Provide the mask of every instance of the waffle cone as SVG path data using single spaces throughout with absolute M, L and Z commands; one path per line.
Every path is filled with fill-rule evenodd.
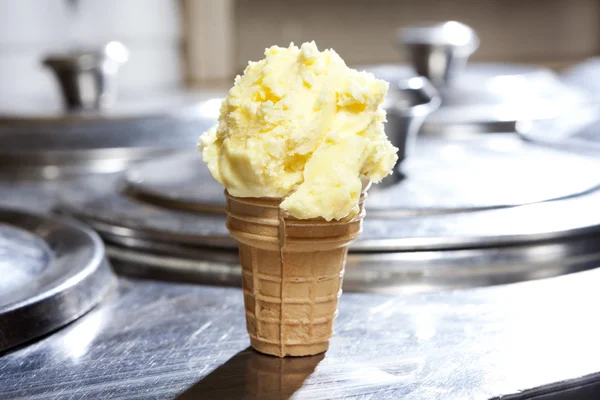
M 356 217 L 330 222 L 323 219 L 300 220 L 286 215 L 280 208 L 281 199 L 259 198 L 239 198 L 231 196 L 226 192 L 227 202 L 227 226 L 231 234 L 239 243 L 239 252 L 242 269 L 243 287 L 247 326 L 252 347 L 260 352 L 281 357 L 313 355 L 325 352 L 328 348 L 341 290 L 345 263 L 349 244 L 360 234 L 364 214 L 363 205 L 365 194 L 361 195 L 360 210 Z

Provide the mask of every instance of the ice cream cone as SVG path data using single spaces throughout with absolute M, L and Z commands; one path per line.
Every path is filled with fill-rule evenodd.
M 227 202 L 227 226 L 231 234 L 239 243 L 239 251 L 242 271 L 247 327 L 252 347 L 260 352 L 281 357 L 312 355 L 322 353 L 328 349 L 340 294 L 348 246 L 360 233 L 364 214 L 363 203 L 366 195 L 364 190 L 360 200 L 360 211 L 355 217 L 329 222 L 323 219 L 300 220 L 289 216 L 279 207 L 282 199 L 262 198 L 239 198 L 231 196 L 226 192 Z

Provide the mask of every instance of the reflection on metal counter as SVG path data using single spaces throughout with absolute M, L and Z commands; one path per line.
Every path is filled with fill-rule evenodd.
M 248 350 L 241 293 L 235 289 L 120 279 L 118 288 L 100 306 L 71 326 L 28 346 L 0 356 L 0 398 L 125 398 L 168 399 L 181 395 L 184 400 L 202 392 L 202 399 L 237 399 L 242 392 L 249 399 L 287 399 L 292 391 L 295 399 L 337 398 L 418 399 L 496 398 L 531 399 L 538 395 L 557 395 L 567 390 L 576 398 L 591 399 L 599 396 L 600 349 L 597 345 L 600 327 L 594 317 L 600 298 L 600 269 L 557 278 L 497 287 L 439 293 L 397 296 L 347 293 L 341 298 L 336 333 L 324 358 L 280 364 Z

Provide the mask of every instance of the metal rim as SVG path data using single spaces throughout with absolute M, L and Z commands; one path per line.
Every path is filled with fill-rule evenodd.
M 596 268 L 600 259 L 600 247 L 597 236 L 580 236 L 562 242 L 552 241 L 544 242 L 531 246 L 508 246 L 495 248 L 440 251 L 372 253 L 350 253 L 347 259 L 343 290 L 387 293 L 410 292 L 421 292 L 496 285 L 549 277 Z M 202 248 L 196 248 L 139 240 L 116 241 L 107 237 L 107 251 L 119 273 L 137 277 L 236 286 L 241 285 L 241 275 L 237 252 Z
M 105 296 L 114 279 L 110 267 L 105 258 L 104 245 L 96 233 L 77 222 L 51 218 L 10 209 L 0 209 L 0 220 L 18 228 L 28 231 L 44 240 L 54 253 L 54 257 L 35 292 L 23 293 L 18 297 L 0 305 L 0 351 L 4 351 L 53 331 L 80 317 L 92 308 Z
M 550 148 L 566 150 L 583 155 L 596 156 L 600 153 L 600 143 L 574 136 L 579 133 L 593 127 L 594 131 L 600 130 L 600 124 L 598 118 L 598 112 L 600 109 L 600 103 L 589 103 L 584 106 L 553 120 L 545 121 L 522 121 L 516 125 L 516 131 L 525 141 Z
M 366 207 L 369 217 L 384 218 L 394 218 L 421 215 L 457 213 L 497 209 L 560 199 L 589 192 L 598 188 L 600 179 L 597 159 L 554 149 L 550 149 L 523 141 L 516 135 L 499 134 L 475 140 L 454 144 L 432 137 L 423 137 L 417 142 L 412 156 L 401 164 L 394 175 L 387 177 L 379 184 L 372 187 Z M 166 209 L 198 213 L 225 214 L 223 187 L 214 180 L 198 154 L 185 151 L 141 162 L 128 170 L 121 185 L 122 194 L 131 199 Z
M 600 200 L 600 190 L 586 194 L 560 200 L 492 210 L 466 213 L 438 214 L 390 219 L 366 218 L 363 233 L 350 247 L 351 251 L 413 251 L 479 248 L 503 245 L 532 243 L 548 240 L 563 239 L 571 236 L 600 232 L 600 214 L 594 213 Z M 118 214 L 111 218 L 99 216 L 97 207 L 89 211 L 76 204 L 63 202 L 59 210 L 83 220 L 105 236 L 142 239 L 160 243 L 170 243 L 175 242 L 186 245 L 234 248 L 236 243 L 230 238 L 223 221 L 211 221 L 218 229 L 211 234 L 193 231 L 207 222 L 207 215 L 203 215 L 152 208 L 154 215 L 170 220 L 179 220 L 194 228 L 163 229 L 160 225 L 151 226 L 155 221 L 151 218 L 144 222 L 134 218 L 124 222 Z M 144 205 L 146 211 L 153 206 Z
M 109 149 L 100 149 L 80 150 L 75 152 L 63 151 L 48 151 L 42 152 L 0 153 L 0 176 L 14 178 L 53 179 L 91 174 L 107 174 L 122 171 L 131 166 L 131 164 L 148 157 L 161 157 L 175 150 L 146 148 L 111 148 Z
M 193 202 L 182 199 L 175 200 L 164 196 L 164 194 L 152 190 L 139 188 L 137 185 L 133 185 L 128 182 L 123 187 L 122 193 L 127 196 L 140 201 L 160 207 L 164 207 L 169 209 L 173 209 L 198 213 L 207 213 L 225 215 L 225 209 L 224 205 L 218 204 L 213 204 L 208 202 L 204 203 Z
M 226 91 L 220 89 L 200 91 L 194 90 L 181 90 L 177 89 L 160 93 L 153 93 L 148 96 L 139 97 L 143 100 L 153 95 L 159 98 L 165 97 L 177 101 L 170 106 L 162 105 L 141 110 L 136 109 L 128 113 L 121 113 L 110 110 L 103 112 L 91 111 L 65 112 L 57 107 L 56 115 L 49 115 L 29 113 L 19 114 L 18 110 L 12 112 L 0 111 L 0 123 L 22 129 L 31 128 L 37 129 L 41 126 L 54 128 L 74 124 L 102 123 L 119 122 L 123 123 L 128 122 L 144 121 L 148 118 L 160 118 L 173 119 L 188 118 L 200 115 L 214 119 L 218 118 L 218 107 L 211 107 L 207 109 L 204 104 L 212 102 L 220 103 Z

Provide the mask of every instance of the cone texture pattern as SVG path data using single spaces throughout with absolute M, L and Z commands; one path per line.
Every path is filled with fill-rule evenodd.
M 311 355 L 321 353 L 327 350 L 337 312 L 338 301 L 341 291 L 345 262 L 349 244 L 360 234 L 363 212 L 364 194 L 361 199 L 359 215 L 351 219 L 328 222 L 322 219 L 300 220 L 288 216 L 278 207 L 282 199 L 254 198 L 237 198 L 227 194 L 227 226 L 231 234 L 239 243 L 239 251 L 242 268 L 243 287 L 247 326 L 252 347 L 260 352 L 281 357 Z

